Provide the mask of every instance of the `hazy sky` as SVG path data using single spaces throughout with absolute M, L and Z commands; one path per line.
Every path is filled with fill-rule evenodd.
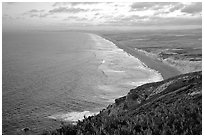
M 140 27 L 144 27 L 155 26 L 159 27 L 164 26 L 173 26 L 182 27 L 186 26 L 188 27 L 195 26 L 202 27 L 202 6 L 201 2 L 193 3 L 152 2 L 125 3 L 113 3 L 107 2 L 103 3 L 91 2 L 74 2 L 68 3 L 64 2 L 52 3 L 30 3 L 11 2 L 9 3 L 3 3 L 2 6 L 3 13 L 2 14 L 3 29 L 29 29 L 27 28 L 36 29 L 52 29 L 85 27 L 112 26 L 119 26 Z

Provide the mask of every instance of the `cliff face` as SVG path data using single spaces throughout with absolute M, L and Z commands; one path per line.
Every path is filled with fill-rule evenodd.
M 126 96 L 116 99 L 114 104 L 109 105 L 106 109 L 102 110 L 98 115 L 86 118 L 82 121 L 79 121 L 77 125 L 73 126 L 68 125 L 61 128 L 51 134 L 202 134 L 202 71 L 198 72 L 190 73 L 171 78 L 160 82 L 152 83 L 145 84 L 136 88 L 131 90 Z
M 181 101 L 179 102 L 188 101 L 201 101 L 202 93 L 202 72 L 200 71 L 201 72 L 196 72 L 178 76 L 170 79 L 159 82 L 145 84 L 136 88 L 137 89 L 131 89 L 130 92 L 126 96 L 116 99 L 114 104 L 110 105 L 107 109 L 102 112 L 106 113 L 105 112 L 109 115 L 125 115 L 129 114 L 133 112 L 136 114 L 137 113 L 142 113 L 141 109 L 153 109 L 157 108 L 157 106 L 161 104 L 166 105 L 169 107 L 173 105 L 175 103 L 180 103 L 176 101 Z

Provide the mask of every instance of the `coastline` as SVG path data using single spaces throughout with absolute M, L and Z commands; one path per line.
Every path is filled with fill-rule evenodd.
M 111 39 L 99 34 L 95 34 L 98 36 L 114 44 L 118 48 L 126 52 L 129 56 L 133 56 L 141 62 L 143 66 L 154 71 L 158 73 L 162 76 L 163 80 L 158 82 L 157 81 L 148 83 L 136 88 L 129 89 L 129 92 L 125 96 L 115 99 L 115 103 L 111 103 L 107 107 L 103 109 L 99 112 L 95 113 L 89 111 L 77 112 L 71 112 L 72 115 L 68 114 L 64 118 L 69 117 L 74 118 L 75 122 L 69 123 L 69 125 L 63 126 L 55 131 L 50 132 L 58 135 L 58 132 L 63 135 L 72 133 L 70 134 L 77 135 L 80 130 L 80 134 L 103 134 L 107 132 L 98 132 L 98 129 L 106 131 L 104 128 L 104 124 L 107 128 L 109 125 L 109 120 L 111 124 L 118 122 L 116 125 L 120 125 L 116 128 L 114 127 L 111 131 L 115 130 L 119 133 L 125 133 L 119 129 L 125 124 L 121 124 L 119 122 L 124 120 L 129 122 L 130 118 L 136 121 L 138 117 L 146 119 L 150 115 L 146 115 L 151 113 L 155 114 L 155 109 L 159 116 L 164 120 L 163 123 L 167 122 L 171 123 L 173 119 L 164 119 L 163 115 L 162 116 L 160 112 L 161 108 L 167 113 L 165 116 L 171 117 L 173 113 L 169 113 L 168 114 L 169 110 L 175 111 L 175 119 L 179 117 L 177 117 L 178 111 L 174 110 L 175 106 L 174 103 L 178 106 L 183 106 L 191 108 L 192 103 L 190 99 L 193 97 L 197 97 L 198 103 L 195 100 L 193 106 L 199 106 L 201 93 L 199 83 L 202 76 L 202 72 L 195 72 L 187 74 L 179 75 L 182 73 L 179 70 L 173 67 L 169 64 L 165 64 L 160 60 L 144 54 L 142 50 L 133 49 L 133 48 L 122 45 Z M 132 124 L 130 127 L 127 123 L 128 126 L 126 131 L 129 131 L 129 129 L 134 130 Z M 179 120 L 181 119 L 181 123 L 184 118 L 190 118 L 183 115 Z M 90 127 L 90 125 L 93 125 L 90 130 L 83 127 Z M 73 115 L 82 117 L 79 119 L 73 116 Z M 193 114 L 197 114 L 198 112 L 192 111 Z M 106 60 L 102 60 L 102 64 L 104 64 Z M 137 132 L 130 132 L 131 134 L 135 134 Z M 197 86 L 196 92 L 194 86 Z M 111 132 L 107 134 L 116 134 Z M 190 96 L 190 98 L 186 98 L 186 96 Z M 80 123 L 75 121 L 80 120 Z M 134 127 L 136 122 L 133 122 Z M 155 118 L 153 114 L 152 119 Z M 199 117 L 201 112 L 198 113 Z M 91 115 L 85 115 L 89 113 Z M 154 125 L 155 124 L 157 120 L 155 120 Z M 141 123 L 137 124 L 141 126 Z M 150 125 L 150 131 L 152 129 Z M 178 98 L 180 100 L 177 102 Z M 185 98 L 182 96 L 185 95 Z M 196 96 L 199 95 L 199 97 Z M 188 102 L 188 104 L 185 103 Z M 146 132 L 143 133 L 146 134 Z
M 109 44 L 107 47 L 113 49 L 113 53 L 112 50 L 108 49 L 105 50 L 110 50 L 109 53 L 118 55 L 119 54 L 124 54 L 126 55 L 122 57 L 120 56 L 116 56 L 121 58 L 118 64 L 122 64 L 125 63 L 121 60 L 127 57 L 131 60 L 126 60 L 126 64 L 127 62 L 128 61 L 132 62 L 131 58 L 132 59 L 135 60 L 142 66 L 138 66 L 138 68 L 145 69 L 143 70 L 148 71 L 148 76 L 143 77 L 145 80 L 142 79 L 137 81 L 131 80 L 131 84 L 129 84 L 123 87 L 119 83 L 113 84 L 102 83 L 98 86 L 98 90 L 104 90 L 104 94 L 101 97 L 105 99 L 110 101 L 107 105 L 114 103 L 114 100 L 125 95 L 129 92 L 129 90 L 147 83 L 162 81 L 164 79 L 159 71 L 153 69 L 148 66 L 143 62 L 136 57 L 130 54 L 123 49 L 119 47 L 114 43 L 108 39 L 105 38 L 97 34 L 91 33 L 86 33 L 91 37 L 99 37 L 104 41 L 111 43 L 111 47 Z M 51 115 L 50 115 L 46 118 L 62 121 L 67 122 L 71 124 L 76 124 L 78 120 L 80 120 L 84 119 L 84 115 L 86 117 L 95 115 L 99 113 L 103 108 L 99 108 L 101 109 L 94 109 L 96 110 L 89 109 L 81 111 L 75 111 L 58 113 Z M 125 71 L 112 68 L 107 69 L 108 67 L 104 66 L 111 62 L 108 58 L 104 58 L 108 56 L 108 54 L 102 53 L 105 51 L 101 50 L 104 48 L 100 48 L 98 52 L 100 54 L 97 56 L 101 61 L 100 65 L 97 68 L 103 73 L 109 72 L 111 78 L 111 73 L 115 75 L 112 76 L 118 76 L 119 79 L 121 74 L 122 77 L 124 75 L 119 73 L 121 73 L 125 72 Z M 140 77 L 138 73 L 134 71 L 133 70 L 132 76 L 137 79 L 139 77 Z M 109 75 L 105 73 L 106 77 L 109 77 Z M 121 84 L 126 84 L 123 80 Z M 114 94 L 115 91 L 120 91 L 116 93 L 118 94 Z M 100 56 L 105 55 L 105 57 L 100 58 L 102 57 Z M 95 50 L 95 52 L 94 54 L 98 54 L 97 53 Z M 97 46 L 96 45 L 95 49 L 96 50 Z M 94 40 L 94 38 L 91 39 Z
M 134 56 L 128 52 L 126 51 L 122 48 L 121 48 L 118 46 L 112 41 L 107 38 L 103 37 L 102 36 L 97 34 L 97 36 L 98 36 L 105 40 L 110 42 L 115 46 L 120 49 L 124 52 L 130 56 L 132 56 L 132 57 L 138 59 L 138 61 L 142 64 L 142 66 L 150 70 L 156 72 L 159 76 L 160 74 L 160 78 L 161 76 L 163 81 L 163 78 L 160 72 L 156 70 L 151 68 L 139 59 L 136 57 L 138 56 Z M 96 34 L 95 33 L 95 35 L 96 35 Z
M 178 75 L 182 74 L 178 69 L 174 68 L 174 67 L 162 62 L 158 59 L 152 58 L 149 56 L 148 56 L 140 51 L 134 49 L 130 47 L 120 44 L 116 41 L 108 37 L 103 35 L 104 34 L 96 33 L 95 34 L 100 36 L 101 37 L 110 41 L 115 44 L 118 48 L 122 49 L 129 54 L 135 57 L 136 58 L 137 58 L 149 68 L 154 70 L 161 74 L 164 80 Z
M 170 66 L 158 60 L 156 60 L 147 55 L 142 53 L 142 51 L 138 51 L 125 46 L 120 44 L 113 40 L 100 34 L 92 33 L 87 33 L 89 34 L 93 34 L 98 36 L 112 43 L 120 49 L 121 49 L 128 54 L 138 59 L 143 66 L 159 74 L 162 78 L 162 80 L 164 80 L 174 76 L 179 75 L 179 71 L 176 70 Z M 85 117 L 97 115 L 100 111 L 98 111 L 94 112 L 90 110 L 86 110 L 82 112 L 79 111 L 78 113 L 77 111 L 71 112 L 64 114 L 58 114 L 50 116 L 49 117 L 49 118 L 54 119 L 60 119 L 60 121 L 64 121 L 69 123 L 75 125 L 78 120 L 80 120 L 84 119 L 84 115 Z M 145 83 L 141 83 L 142 86 Z M 151 82 L 146 82 L 149 83 L 153 83 Z M 130 89 L 128 91 L 132 89 L 130 87 Z M 155 82 L 157 82 L 156 80 Z

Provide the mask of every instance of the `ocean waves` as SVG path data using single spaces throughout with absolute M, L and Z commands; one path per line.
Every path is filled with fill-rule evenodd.
M 132 56 L 121 49 L 120 49 L 113 43 L 101 37 L 96 35 L 90 34 L 91 38 L 95 41 L 96 44 L 94 48 L 95 49 L 96 57 L 97 58 L 102 61 L 98 68 L 101 72 L 102 70 L 106 76 L 106 88 L 108 85 L 113 86 L 120 87 L 118 92 L 123 95 L 127 93 L 130 89 L 145 83 L 159 81 L 163 80 L 163 79 L 160 73 L 155 70 L 151 69 L 138 59 Z M 121 92 L 121 91 L 126 91 L 122 93 Z M 130 85 L 134 85 L 135 86 L 130 86 Z
M 163 80 L 161 74 L 155 70 L 151 69 L 138 59 L 132 56 L 116 46 L 115 44 L 97 35 L 93 34 L 89 34 L 90 37 L 94 44 L 89 50 L 95 55 L 95 60 L 97 60 L 97 70 L 96 81 L 92 81 L 92 87 L 95 94 L 94 95 L 98 102 L 103 102 L 101 103 L 108 104 L 113 103 L 116 98 L 126 95 L 129 91 L 131 89 L 146 83 L 159 81 Z M 90 116 L 96 114 L 96 110 L 86 110 L 79 112 L 75 112 L 60 113 L 49 116 L 49 118 L 72 122 L 79 120 L 81 120 L 86 116 Z

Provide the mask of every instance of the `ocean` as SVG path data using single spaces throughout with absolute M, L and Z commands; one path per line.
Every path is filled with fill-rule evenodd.
M 89 33 L 73 32 L 39 32 L 3 32 L 2 41 L 2 127 L 3 134 L 24 134 L 22 128 L 30 128 L 29 134 L 39 134 L 46 130 L 51 130 L 60 126 L 61 121 L 74 122 L 81 119 L 85 116 L 96 114 L 109 104 L 113 103 L 116 98 L 126 95 L 131 89 L 145 83 L 159 81 L 163 79 L 160 73 L 147 67 L 144 63 L 120 49 L 113 43 L 97 35 Z

